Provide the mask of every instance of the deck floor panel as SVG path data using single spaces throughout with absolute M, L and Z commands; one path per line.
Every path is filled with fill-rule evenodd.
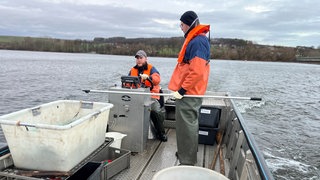
M 211 167 L 213 156 L 214 158 L 215 149 L 217 145 L 215 144 L 213 145 L 205 145 L 204 160 L 204 164 L 203 168 L 204 167 L 210 168 Z
M 111 179 L 139 179 L 140 175 L 141 175 L 145 168 L 148 164 L 153 155 L 157 149 L 161 142 L 157 140 L 148 140 L 147 142 L 146 149 L 141 153 L 132 153 L 130 157 L 130 167 L 122 171 L 118 174 L 112 177 Z
M 145 170 L 140 178 L 140 180 L 151 180 L 154 175 L 154 174 L 163 169 L 167 167 L 171 167 L 177 165 L 178 161 L 175 155 L 176 150 L 177 152 L 176 139 L 176 134 L 175 130 L 171 129 L 167 132 L 168 137 L 169 137 L 167 142 L 162 142 L 159 147 L 154 154 L 154 155 L 145 169 Z
M 144 180 L 149 180 L 159 171 L 166 168 L 179 165 L 179 162 L 175 154 L 177 150 L 176 133 L 175 129 L 170 129 L 167 131 L 168 141 L 166 142 L 161 142 L 157 140 L 147 140 L 147 149 L 142 153 L 132 154 L 130 158 L 130 168 L 126 169 L 122 171 L 110 179 L 114 180 L 124 179 L 137 180 L 135 179 Z M 197 157 L 198 161 L 196 165 L 197 166 L 209 168 L 211 165 L 215 150 L 218 145 L 207 145 L 199 144 Z M 217 161 L 217 166 L 219 166 L 219 158 Z

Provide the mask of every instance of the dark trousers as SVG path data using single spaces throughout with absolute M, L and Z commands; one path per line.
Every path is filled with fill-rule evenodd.
M 157 99 L 153 99 L 154 102 L 152 103 L 151 108 L 150 117 L 154 126 L 155 131 L 158 138 L 162 135 L 165 134 L 164 123 L 164 112 L 163 114 L 161 107 L 160 109 L 160 104 Z
M 199 114 L 199 110 L 202 104 L 202 98 L 198 98 L 184 97 L 184 98 L 176 100 L 176 110 L 175 114 L 176 124 L 176 136 L 177 142 L 178 156 L 179 160 L 182 165 L 195 165 L 197 162 L 198 139 L 198 135 L 199 125 L 198 120 Z

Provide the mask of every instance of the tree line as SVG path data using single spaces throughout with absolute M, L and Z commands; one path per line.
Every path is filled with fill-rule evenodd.
M 166 57 L 177 57 L 184 40 L 184 37 L 158 38 L 133 38 L 117 37 L 107 38 L 97 37 L 92 40 L 79 40 L 81 39 L 72 40 L 49 38 L 21 37 L 7 36 L 0 36 L 0 49 L 17 50 L 42 51 L 55 52 L 86 53 L 108 54 L 115 55 L 133 55 L 137 50 L 142 49 L 146 51 L 149 56 Z M 268 61 L 280 61 L 285 62 L 296 61 L 296 56 L 308 56 L 309 53 L 320 55 L 320 50 L 309 47 L 294 47 L 272 46 L 255 44 L 251 41 L 239 39 L 215 38 L 210 40 L 211 48 L 211 59 L 243 60 Z

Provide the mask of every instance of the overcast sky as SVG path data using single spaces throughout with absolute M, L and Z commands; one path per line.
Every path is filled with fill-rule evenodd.
M 314 0 L 205 0 L 159 0 L 155 1 L 151 0 L 0 0 L 0 35 L 5 35 L 60 38 L 65 39 L 82 39 L 91 40 L 95 37 L 106 37 L 104 38 L 119 36 L 128 38 L 147 37 L 173 37 L 184 36 L 179 26 L 180 22 L 180 17 L 185 11 L 192 10 L 198 14 L 201 23 L 211 25 L 211 38 L 234 38 L 250 40 L 260 44 L 288 46 L 309 46 L 320 47 L 320 0 Z

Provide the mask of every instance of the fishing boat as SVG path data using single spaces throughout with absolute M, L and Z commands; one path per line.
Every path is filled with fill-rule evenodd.
M 109 132 L 117 132 L 127 135 L 121 139 L 121 146 L 117 151 L 122 153 L 114 161 L 107 164 L 100 162 L 97 169 L 89 174 L 99 174 L 94 176 L 80 176 L 85 179 L 132 179 L 143 180 L 178 179 L 184 177 L 189 177 L 184 179 L 191 179 L 194 174 L 198 174 L 197 179 L 202 178 L 208 179 L 255 180 L 272 180 L 273 177 L 257 144 L 247 128 L 246 123 L 234 102 L 236 100 L 242 100 L 246 101 L 255 100 L 261 100 L 260 98 L 246 97 L 236 97 L 232 96 L 226 92 L 207 92 L 203 96 L 203 103 L 199 112 L 199 141 L 197 158 L 198 162 L 195 166 L 179 166 L 179 162 L 175 154 L 177 150 L 175 124 L 175 101 L 169 91 L 165 91 L 159 95 L 164 96 L 164 106 L 166 134 L 168 138 L 167 142 L 160 141 L 153 137 L 150 122 L 150 105 L 152 102 L 150 98 L 151 93 L 145 88 L 130 89 L 122 87 L 112 87 L 107 90 L 82 90 L 88 93 L 105 93 L 108 97 L 109 103 L 113 106 L 109 111 L 107 130 Z M 15 167 L 9 152 L 0 158 L 0 179 L 37 179 L 46 178 L 46 176 L 39 177 L 39 171 L 32 170 L 37 177 L 30 175 L 29 176 L 18 174 L 13 171 L 6 171 L 6 169 Z M 93 155 L 96 158 L 98 149 L 101 153 L 101 146 L 87 157 L 82 159 L 81 163 L 88 163 Z M 75 169 L 70 173 L 60 174 L 54 171 L 55 176 L 61 176 L 67 179 L 82 168 Z M 109 143 L 104 143 L 104 146 L 109 146 L 116 140 L 113 138 L 107 138 Z M 5 123 L 2 118 L 0 122 Z M 23 125 L 27 128 L 27 123 Z M 184 98 L 188 98 L 187 94 Z

